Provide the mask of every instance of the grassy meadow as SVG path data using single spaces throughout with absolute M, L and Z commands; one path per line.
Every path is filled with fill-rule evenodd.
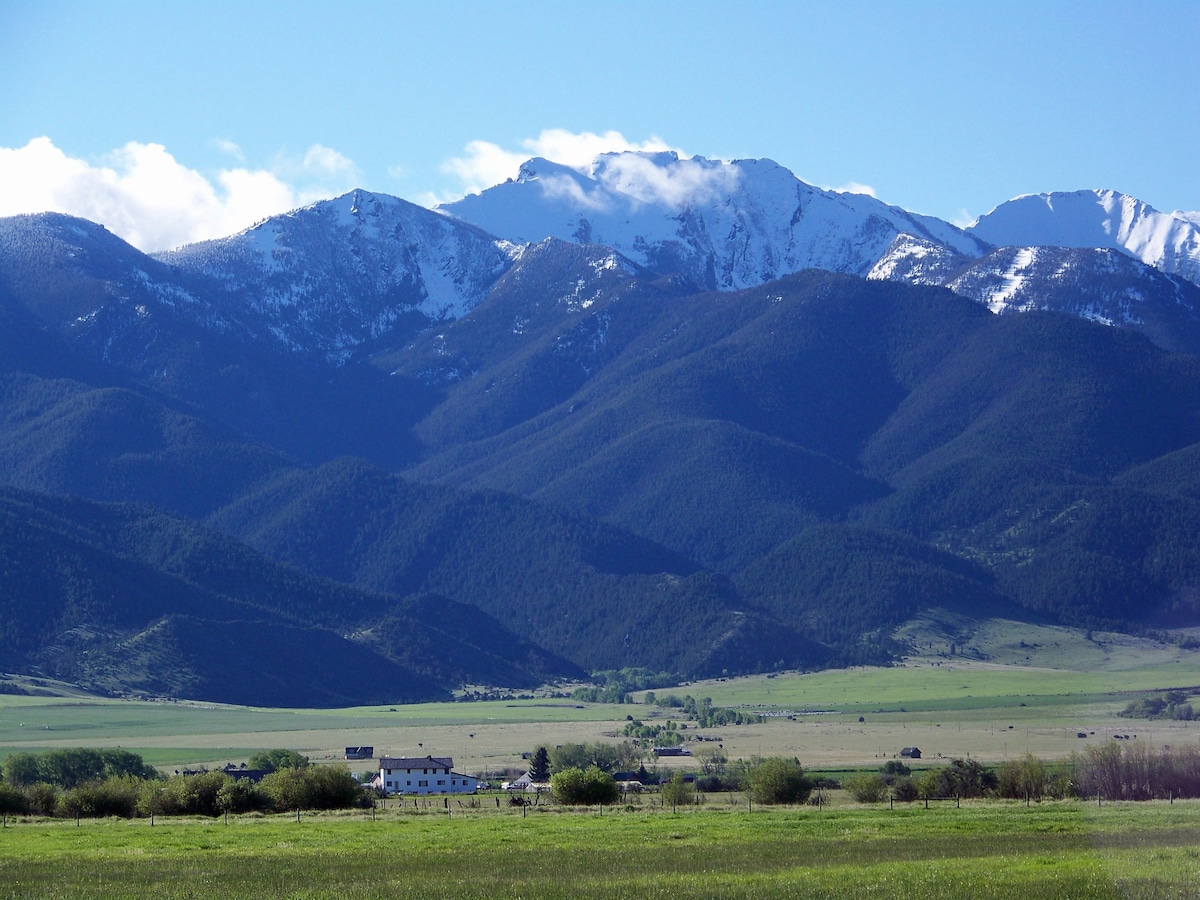
M 689 731 L 688 735 L 721 742 L 729 757 L 785 755 L 798 757 L 808 768 L 873 767 L 907 746 L 919 746 L 928 762 L 965 756 L 995 763 L 1027 753 L 1054 760 L 1119 733 L 1159 746 L 1200 739 L 1200 723 L 1127 719 L 1116 715 L 1137 694 L 1180 687 L 1200 693 L 1200 652 L 1142 639 L 1048 626 L 1038 627 L 993 620 L 970 625 L 930 619 L 909 625 L 908 641 L 931 652 L 888 668 L 867 668 L 698 682 L 656 691 L 659 700 L 669 694 L 711 697 L 715 704 L 767 713 L 763 723 Z M 628 716 L 648 722 L 680 717 L 679 711 L 657 706 L 583 703 L 561 698 L 386 706 L 325 710 L 268 709 L 200 703 L 96 699 L 61 689 L 56 697 L 0 694 L 0 754 L 77 746 L 124 747 L 163 769 L 240 763 L 256 751 L 276 747 L 295 749 L 319 761 L 339 760 L 346 745 L 373 745 L 378 755 L 452 755 L 460 771 L 492 773 L 522 766 L 521 754 L 541 744 L 618 739 Z M 977 657 L 941 655 L 952 639 Z M 685 759 L 661 761 L 664 768 L 693 765 Z M 351 764 L 365 771 L 370 762 Z
M 8 819 L 0 833 L 0 898 L 189 897 L 202 893 L 263 897 L 581 898 L 706 897 L 1194 897 L 1200 880 L 1200 801 L 1131 803 L 973 801 L 862 807 L 835 790 L 824 807 L 748 808 L 740 795 L 711 794 L 703 805 L 671 812 L 647 794 L 602 812 L 542 805 L 522 811 L 493 796 L 404 806 L 391 799 L 378 810 L 293 816 L 247 815 L 228 819 L 82 820 Z M 687 735 L 720 742 L 731 757 L 794 755 L 811 771 L 840 772 L 877 767 L 904 746 L 922 746 L 925 766 L 963 755 L 992 763 L 1031 752 L 1050 761 L 1127 733 L 1156 747 L 1200 740 L 1200 723 L 1135 720 L 1116 715 L 1139 692 L 1200 686 L 1200 655 L 1171 645 L 1123 637 L 985 623 L 952 639 L 973 655 L 944 655 L 945 621 L 912 625 L 929 652 L 894 667 L 723 679 L 655 691 L 659 698 L 684 694 L 767 714 L 762 723 L 689 731 Z M 165 770 L 237 762 L 262 749 L 285 746 L 330 763 L 349 745 L 372 744 L 378 754 L 453 755 L 460 771 L 495 773 L 521 766 L 521 753 L 538 745 L 618 738 L 628 716 L 650 722 L 679 716 L 679 711 L 649 704 L 594 704 L 556 698 L 318 710 L 267 709 L 199 703 L 98 699 L 46 683 L 29 685 L 47 696 L 0 695 L 0 754 L 65 747 L 125 747 Z M 695 768 L 694 759 L 661 760 L 660 767 Z
M 1200 880 L 1200 805 L 1183 803 L 1107 804 L 1100 808 L 1081 802 L 1021 804 L 986 802 L 924 806 L 746 809 L 715 804 L 673 812 L 637 805 L 597 812 L 539 808 L 522 813 L 484 800 L 478 809 L 442 811 L 384 810 L 373 819 L 371 813 L 232 818 L 229 822 L 202 820 L 45 822 L 17 821 L 0 832 L 0 898 L 110 898 L 136 896 L 179 898 L 201 895 L 314 898 L 406 897 L 443 898 L 801 897 L 1193 897 Z

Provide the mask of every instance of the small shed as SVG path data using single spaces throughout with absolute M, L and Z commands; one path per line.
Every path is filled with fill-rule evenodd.
M 918 747 L 913 746 L 901 748 L 900 755 L 902 758 L 915 759 L 920 759 L 922 755 L 921 751 Z

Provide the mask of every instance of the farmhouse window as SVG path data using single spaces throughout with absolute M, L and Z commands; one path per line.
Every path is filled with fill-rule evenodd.
M 421 780 L 417 783 L 419 787 L 427 787 L 428 785 L 428 781 L 426 780 Z

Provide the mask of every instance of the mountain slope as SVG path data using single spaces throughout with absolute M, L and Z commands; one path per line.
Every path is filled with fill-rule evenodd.
M 311 471 L 290 473 L 209 518 L 212 525 L 241 538 L 265 554 L 334 579 L 393 594 L 432 591 L 476 606 L 536 643 L 587 668 L 639 666 L 690 674 L 742 671 L 760 656 L 755 641 L 774 626 L 744 604 L 724 580 L 712 578 L 686 559 L 612 527 L 506 495 L 416 484 L 347 459 Z M 774 642 L 773 657 L 794 666 L 810 666 L 823 659 L 826 651 L 790 632 Z M 676 629 L 685 614 L 687 630 Z
M 475 228 L 397 198 L 355 190 L 343 196 L 271 218 L 237 235 L 156 254 L 157 259 L 185 273 L 215 280 L 223 292 L 221 307 L 246 308 L 262 319 L 266 328 L 255 335 L 303 353 L 318 353 L 339 361 L 395 332 L 410 333 L 428 322 L 465 314 L 481 300 L 495 278 L 508 268 L 514 250 Z
M 412 472 L 420 478 L 500 489 L 604 518 L 738 579 L 744 601 L 778 618 L 780 607 L 742 574 L 791 539 L 821 524 L 862 523 L 885 536 L 856 553 L 890 553 L 899 533 L 980 564 L 979 598 L 1001 598 L 1072 621 L 1141 623 L 1157 619 L 1200 578 L 1186 553 L 1167 550 L 1193 519 L 1184 495 L 1161 482 L 1169 500 L 1105 487 L 1124 473 L 1182 451 L 1200 441 L 1200 365 L 1194 356 L 1166 354 L 1140 336 L 1055 313 L 993 317 L 981 306 L 947 292 L 807 272 L 751 291 L 660 297 L 631 285 L 579 312 L 562 311 L 557 332 L 545 325 L 517 355 L 525 359 L 549 352 L 587 316 L 605 316 L 610 336 L 623 333 L 625 316 L 638 323 L 630 339 L 612 340 L 578 388 L 506 428 L 456 429 L 451 437 L 428 436 L 432 455 Z M 448 392 L 441 410 L 460 425 L 490 421 L 486 406 L 503 403 L 510 355 Z M 1103 519 L 1074 512 L 1080 503 L 1117 511 L 1132 522 L 1175 521 L 1155 536 L 1100 527 Z M 886 585 L 891 564 L 878 559 L 878 583 L 857 588 L 877 596 L 910 596 Z M 792 601 L 810 610 L 836 594 L 819 593 Z M 1172 553 L 1172 569 L 1146 568 L 1157 553 Z M 441 347 L 457 346 L 454 325 L 441 331 Z M 414 344 L 414 366 L 427 349 Z
M 605 299 L 585 313 L 607 319 L 609 362 L 595 367 L 579 389 L 557 405 L 499 433 L 492 428 L 465 434 L 457 428 L 451 441 L 430 433 L 427 447 L 447 446 L 413 471 L 418 477 L 501 489 L 605 516 L 720 571 L 732 572 L 815 519 L 839 518 L 854 506 L 888 492 L 884 485 L 863 476 L 858 457 L 868 438 L 884 425 L 913 383 L 960 341 L 992 321 L 987 311 L 941 290 L 916 289 L 812 272 L 737 294 L 699 294 L 668 299 L 632 290 Z M 502 389 L 510 383 L 504 367 L 483 373 L 449 395 L 439 412 L 459 425 L 487 417 L 476 408 L 507 402 Z M 524 354 L 552 353 L 562 334 L 577 330 L 577 317 L 563 314 L 560 331 L 531 340 Z M 444 330 L 446 345 L 455 346 L 454 326 Z M 481 393 L 473 385 L 494 383 L 496 387 Z
M 104 691 L 164 694 L 255 705 L 341 705 L 445 698 L 449 688 L 465 682 L 531 687 L 549 678 L 582 675 L 573 665 L 526 642 L 469 606 L 427 597 L 404 600 L 363 592 L 278 565 L 223 535 L 143 507 L 111 505 L 0 488 L 0 598 L 4 665 L 14 669 L 32 668 Z

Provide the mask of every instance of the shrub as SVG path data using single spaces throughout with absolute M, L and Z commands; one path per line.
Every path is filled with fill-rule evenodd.
M 662 786 L 661 793 L 664 804 L 669 803 L 673 809 L 679 805 L 686 805 L 694 803 L 696 799 L 696 790 L 693 784 L 685 780 L 681 773 L 676 773 L 671 780 Z
M 1004 762 L 999 765 L 996 772 L 997 784 L 997 793 L 1003 798 L 1018 799 L 1027 797 L 1040 800 L 1047 792 L 1048 784 L 1048 775 L 1045 765 L 1031 753 L 1027 753 L 1018 760 Z
M 291 811 L 312 808 L 312 792 L 310 783 L 303 769 L 293 768 L 283 768 L 266 775 L 261 782 L 260 786 L 265 795 L 269 797 L 275 811 Z
M 369 807 L 372 801 L 369 792 L 358 782 L 344 766 L 311 766 L 302 771 L 309 782 L 309 804 L 307 808 L 314 809 L 340 809 Z
M 261 793 L 276 811 L 293 811 L 299 809 L 336 809 L 370 807 L 372 800 L 370 792 L 356 781 L 344 766 L 318 766 L 310 765 L 302 768 L 283 768 L 265 776 L 259 786 Z
M 910 777 L 896 777 L 891 786 L 893 799 L 902 802 L 912 802 L 918 799 L 919 793 L 917 783 Z
M 77 815 L 83 817 L 101 817 L 116 816 L 130 819 L 136 814 L 141 780 L 132 776 L 111 776 L 103 781 L 87 781 L 65 792 L 60 805 L 68 815 Z
M 948 767 L 937 769 L 930 769 L 920 778 L 919 789 L 921 795 L 929 798 L 972 797 L 980 797 L 993 792 L 996 787 L 996 774 L 974 760 L 953 759 Z
M 697 790 L 706 793 L 726 792 L 737 791 L 741 789 L 741 784 L 739 779 L 736 775 L 727 774 L 723 775 L 706 775 L 699 778 L 694 782 Z
M 812 789 L 812 782 L 805 776 L 803 768 L 797 760 L 776 757 L 763 760 L 748 773 L 746 790 L 753 801 L 764 804 L 798 804 L 806 801 Z
M 551 789 L 553 798 L 558 802 L 569 805 L 602 805 L 611 804 L 617 801 L 619 793 L 616 783 L 612 777 L 595 766 L 591 766 L 587 769 L 569 768 L 554 774 L 551 778 Z
M 845 788 L 858 803 L 877 803 L 883 801 L 887 796 L 889 787 L 880 774 L 859 774 L 845 781 Z
M 28 812 L 28 802 L 25 792 L 9 784 L 0 782 L 0 813 L 9 814 L 22 814 Z
M 265 810 L 269 808 L 270 801 L 255 785 L 246 780 L 238 780 L 229 777 L 224 784 L 220 787 L 215 798 L 217 807 L 221 812 L 234 813 L 241 813 L 259 810 Z

